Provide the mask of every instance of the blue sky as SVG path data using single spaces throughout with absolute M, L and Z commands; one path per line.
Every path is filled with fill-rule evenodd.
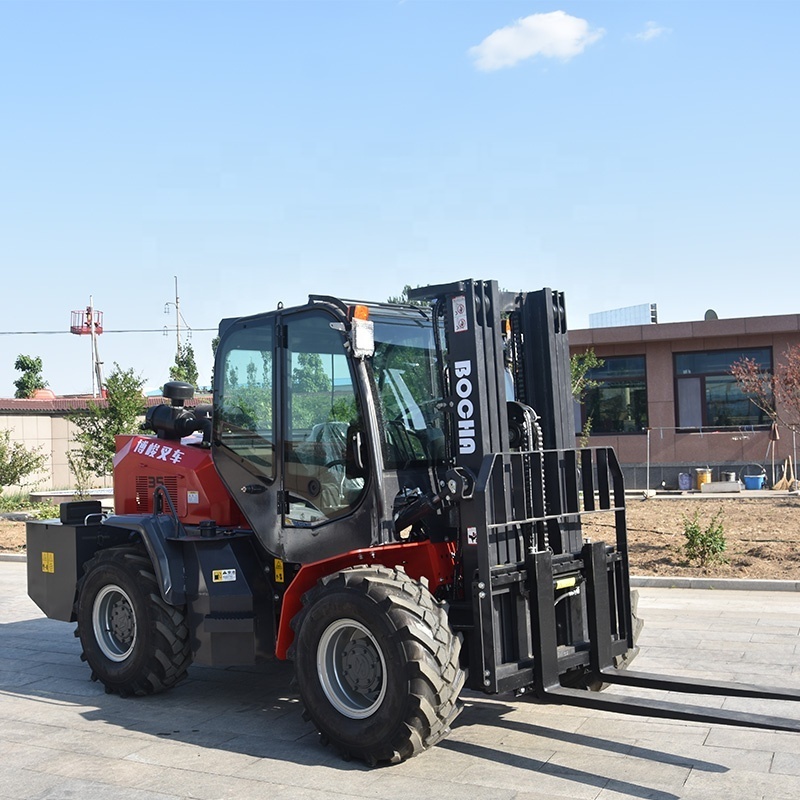
M 507 289 L 564 289 L 571 328 L 587 327 L 590 312 L 656 301 L 661 321 L 698 319 L 712 306 L 721 317 L 798 313 L 798 111 L 800 2 L 690 1 L 530 2 L 431 0 L 340 2 L 210 1 L 49 2 L 0 0 L 0 265 L 6 300 L 0 332 L 0 396 L 12 396 L 17 354 L 40 355 L 50 387 L 59 394 L 91 389 L 89 341 L 71 335 L 6 335 L 10 331 L 68 330 L 70 311 L 85 306 L 91 294 L 106 318 L 99 349 L 106 366 L 133 367 L 151 387 L 163 384 L 175 355 L 175 334 L 110 332 L 162 328 L 175 322 L 163 309 L 174 297 L 174 275 L 204 382 L 210 378 L 212 332 L 220 319 L 302 303 L 309 292 L 382 300 L 409 285 L 471 277 L 496 278 Z

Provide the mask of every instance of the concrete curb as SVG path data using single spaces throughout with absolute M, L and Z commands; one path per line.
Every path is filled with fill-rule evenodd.
M 631 576 L 630 581 L 632 587 L 710 589 L 765 591 L 800 591 L 800 581 L 789 580 L 712 578 L 682 577 Z
M 800 493 L 796 490 L 775 490 L 771 489 L 751 490 L 743 490 L 739 492 L 711 491 L 699 491 L 694 489 L 683 491 L 667 490 L 625 489 L 626 501 L 635 499 L 642 500 L 668 501 L 679 500 L 718 500 L 723 499 L 728 500 L 751 499 L 782 499 L 791 498 L 800 499 Z
M 14 553 L 0 552 L 0 561 L 17 561 L 26 562 L 27 558 L 26 554 L 22 553 Z

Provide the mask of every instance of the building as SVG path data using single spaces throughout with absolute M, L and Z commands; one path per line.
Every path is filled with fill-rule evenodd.
M 721 478 L 721 472 L 740 472 L 751 465 L 767 465 L 769 481 L 772 460 L 780 467 L 787 456 L 794 456 L 795 439 L 791 433 L 780 428 L 775 442 L 770 419 L 740 392 L 730 372 L 731 364 L 744 357 L 751 358 L 771 372 L 789 347 L 800 345 L 800 314 L 583 329 L 569 332 L 571 354 L 582 353 L 591 348 L 605 363 L 591 374 L 603 384 L 588 393 L 580 409 L 579 431 L 591 416 L 591 444 L 615 447 L 630 488 L 678 488 L 680 473 L 687 473 L 694 479 L 696 468 L 711 468 L 714 481 Z

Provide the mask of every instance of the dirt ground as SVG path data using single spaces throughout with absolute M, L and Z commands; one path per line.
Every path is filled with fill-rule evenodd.
M 0 552 L 25 553 L 25 523 L 0 519 Z
M 744 497 L 680 499 L 670 497 L 647 499 L 628 497 L 626 513 L 631 571 L 635 575 L 692 576 L 792 580 L 800 579 L 800 496 L 783 494 L 749 499 Z M 702 528 L 706 528 L 714 515 L 719 511 L 726 541 L 725 562 L 704 568 L 689 564 L 683 551 L 686 540 L 684 533 L 684 519 L 693 517 L 696 510 Z M 599 514 L 583 525 L 585 534 L 596 539 L 613 540 L 613 520 L 605 521 Z
M 740 496 L 716 499 L 628 498 L 627 517 L 631 570 L 633 575 L 692 576 L 800 580 L 800 496 L 779 495 L 752 499 Z M 702 568 L 688 563 L 681 549 L 685 543 L 683 519 L 694 515 L 696 509 L 703 528 L 719 510 L 726 540 L 725 563 Z M 0 520 L 0 551 L 25 552 L 25 523 Z M 595 539 L 611 540 L 614 536 L 612 515 L 595 515 L 584 522 L 584 534 Z

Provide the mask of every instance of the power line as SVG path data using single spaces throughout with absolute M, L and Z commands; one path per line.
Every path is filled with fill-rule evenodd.
M 0 331 L 0 336 L 7 335 L 46 335 L 71 334 L 70 330 L 56 330 L 54 331 Z M 164 334 L 169 332 L 173 329 L 163 327 L 156 329 L 127 329 L 111 330 L 104 328 L 102 333 L 159 333 Z M 189 330 L 197 332 L 203 332 L 218 331 L 217 327 L 211 328 L 190 328 Z

